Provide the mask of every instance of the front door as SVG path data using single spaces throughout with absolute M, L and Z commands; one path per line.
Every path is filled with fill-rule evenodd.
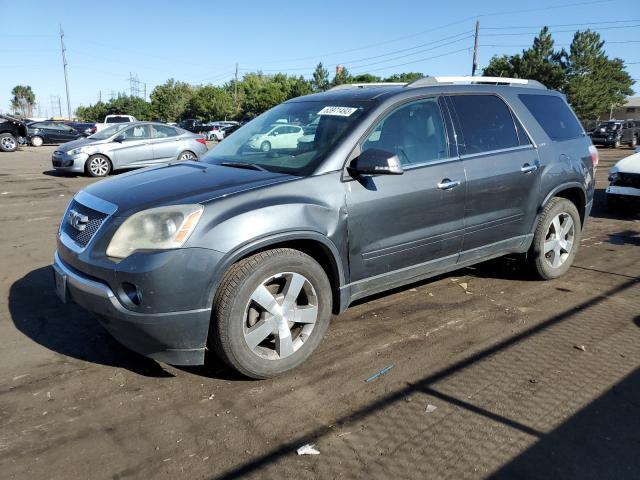
M 462 162 L 450 150 L 437 98 L 429 98 L 400 106 L 380 121 L 360 146 L 361 152 L 372 147 L 398 155 L 404 170 L 403 175 L 382 175 L 357 178 L 345 183 L 348 221 L 352 293 L 359 296 L 369 291 L 379 290 L 381 285 L 391 286 L 404 283 L 409 279 L 455 264 L 462 244 L 465 195 L 466 187 Z
M 538 153 L 519 121 L 500 97 L 489 94 L 467 94 L 447 97 L 456 124 L 460 150 L 467 181 L 467 195 L 465 213 L 465 234 L 460 262 L 518 246 L 523 240 L 523 236 L 531 233 L 530 229 L 537 211 L 537 202 L 540 186 L 540 174 Z
M 120 142 L 114 142 L 115 157 L 115 161 L 117 168 L 122 168 L 153 165 L 153 149 L 151 143 L 151 139 L 150 126 L 143 124 L 129 127 L 122 132 L 124 139 Z

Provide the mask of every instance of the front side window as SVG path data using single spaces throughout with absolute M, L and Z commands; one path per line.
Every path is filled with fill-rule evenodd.
M 123 132 L 124 138 L 125 136 L 125 141 L 129 141 L 140 140 L 150 138 L 149 125 L 138 125 L 133 127 L 129 128 Z
M 494 95 L 459 95 L 450 97 L 452 103 L 462 131 L 463 142 L 466 149 L 466 154 L 473 154 L 518 147 L 520 143 L 512 115 L 507 105 L 498 97 Z
M 449 157 L 446 135 L 439 107 L 436 99 L 428 99 L 402 106 L 392 112 L 379 122 L 365 140 L 361 147 L 363 151 L 373 148 L 386 151 L 397 155 L 403 166 L 418 164 Z
M 333 148 L 337 146 L 347 133 L 355 127 L 366 112 L 375 105 L 370 101 L 341 101 L 328 99 L 313 101 L 294 101 L 281 104 L 264 113 L 240 128 L 209 152 L 201 161 L 213 164 L 234 163 L 251 164 L 270 171 L 302 176 L 311 174 Z

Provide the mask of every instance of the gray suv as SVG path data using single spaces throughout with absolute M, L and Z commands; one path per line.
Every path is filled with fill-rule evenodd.
M 125 346 L 157 360 L 178 365 L 202 364 L 208 351 L 249 377 L 266 378 L 288 371 L 306 360 L 322 340 L 332 315 L 341 313 L 353 300 L 506 254 L 525 254 L 531 268 L 542 280 L 562 276 L 574 261 L 583 225 L 591 210 L 597 152 L 562 95 L 533 81 L 489 78 L 428 77 L 406 85 L 349 85 L 288 101 L 257 117 L 209 152 L 200 162 L 187 162 L 137 171 L 93 184 L 75 195 L 61 221 L 54 266 L 55 289 L 64 302 L 72 300 L 96 315 L 103 326 Z M 255 139 L 271 142 L 268 151 L 254 148 Z M 303 133 L 289 133 L 275 125 L 302 127 Z

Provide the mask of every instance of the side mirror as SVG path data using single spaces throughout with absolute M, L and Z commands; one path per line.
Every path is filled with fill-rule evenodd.
M 348 168 L 349 172 L 354 175 L 399 175 L 404 173 L 398 156 L 390 152 L 378 149 L 367 149 L 360 156 L 352 160 Z
M 115 142 L 122 143 L 126 138 L 124 134 L 119 134 L 112 140 Z

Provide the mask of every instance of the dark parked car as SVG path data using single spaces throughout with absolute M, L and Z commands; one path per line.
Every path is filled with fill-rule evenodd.
M 27 134 L 27 127 L 25 123 L 15 118 L 4 115 L 0 115 L 0 151 L 7 152 L 12 152 L 16 150 L 19 143 L 20 144 L 26 142 Z
M 332 313 L 339 314 L 354 300 L 506 254 L 524 254 L 532 270 L 542 279 L 559 278 L 572 265 L 592 203 L 598 154 L 562 95 L 532 80 L 477 77 L 427 78 L 404 85 L 342 86 L 327 92 L 292 99 L 262 114 L 211 150 L 200 162 L 185 162 L 131 173 L 88 186 L 76 195 L 61 220 L 54 265 L 55 290 L 63 301 L 72 300 L 97 315 L 101 323 L 124 345 L 157 360 L 180 365 L 203 364 L 208 348 L 240 373 L 257 379 L 273 376 L 294 368 L 310 356 L 325 335 Z M 289 143 L 263 150 L 244 148 L 260 133 L 302 118 L 311 122 L 319 116 L 317 128 L 302 150 Z
M 29 141 L 32 146 L 38 147 L 44 144 L 60 144 L 86 137 L 87 134 L 61 122 L 45 121 L 43 122 L 35 122 L 27 124 L 28 130 L 28 135 Z
M 63 122 L 67 125 L 87 135 L 91 135 L 97 132 L 96 122 Z
M 620 148 L 623 144 L 635 148 L 638 143 L 638 138 L 640 134 L 640 121 L 628 120 L 623 121 L 613 120 L 611 121 L 603 122 L 590 133 L 592 141 L 595 145 L 611 146 L 615 148 Z
M 198 120 L 194 119 L 186 119 L 178 123 L 178 126 L 193 133 L 199 133 L 204 134 L 212 130 L 212 126 L 210 124 L 204 123 Z

